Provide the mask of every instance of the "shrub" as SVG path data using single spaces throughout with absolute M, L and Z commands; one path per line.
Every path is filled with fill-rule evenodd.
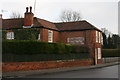
M 120 50 L 118 49 L 103 49 L 102 52 L 102 57 L 120 57 Z
M 13 62 L 17 62 L 22 61 L 22 62 L 29 61 L 43 61 L 58 60 L 62 60 L 77 59 L 86 59 L 90 58 L 90 55 L 88 51 L 89 51 L 87 47 L 85 46 L 77 46 L 68 44 L 54 43 L 42 42 L 38 41 L 24 40 L 19 40 L 21 41 L 15 40 L 3 40 L 2 45 L 3 61 L 9 62 L 9 61 Z

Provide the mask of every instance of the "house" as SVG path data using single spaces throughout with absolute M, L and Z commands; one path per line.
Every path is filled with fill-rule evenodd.
M 28 8 L 27 6 L 26 11 L 24 15 L 24 18 L 12 19 L 2 19 L 2 14 L 1 16 L 2 28 L 3 30 L 7 30 L 7 39 L 14 39 L 14 31 L 11 29 L 15 29 L 32 28 L 40 28 L 40 31 L 38 37 L 39 35 L 39 39 L 38 40 L 47 42 L 62 43 L 71 44 L 82 45 L 86 45 L 90 48 L 90 52 L 93 58 L 95 64 L 98 64 L 102 62 L 102 56 L 101 52 L 102 46 L 102 34 L 101 30 L 100 30 L 88 22 L 84 20 L 83 21 L 69 22 L 64 22 L 56 23 L 50 22 L 33 16 L 35 15 L 32 12 L 32 7 Z

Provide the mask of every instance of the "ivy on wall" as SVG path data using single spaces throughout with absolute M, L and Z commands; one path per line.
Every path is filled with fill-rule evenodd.
M 1 30 L 2 32 L 2 39 L 5 40 L 6 39 L 6 35 L 7 31 L 5 30 Z
M 40 34 L 40 29 L 34 28 L 31 28 L 27 29 L 16 29 L 12 30 L 14 33 L 14 39 L 17 40 L 37 40 L 38 38 L 39 32 Z M 3 35 L 3 40 L 6 39 L 6 31 L 4 29 L 3 33 L 2 37 Z

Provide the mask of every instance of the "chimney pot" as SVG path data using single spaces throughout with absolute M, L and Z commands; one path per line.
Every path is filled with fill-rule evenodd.
M 32 7 L 30 5 L 30 12 L 32 12 Z
M 28 7 L 26 7 L 26 12 L 28 12 Z
M 26 7 L 26 11 L 24 15 L 24 26 L 31 26 L 33 23 L 34 19 L 34 15 L 31 11 L 32 11 L 32 7 L 30 7 L 30 13 L 28 10 L 28 7 Z

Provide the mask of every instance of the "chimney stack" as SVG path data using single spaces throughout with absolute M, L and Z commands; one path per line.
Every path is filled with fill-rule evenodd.
M 31 5 L 28 9 L 28 7 L 26 7 L 26 11 L 24 15 L 24 25 L 25 27 L 29 26 L 29 27 L 33 25 L 34 18 L 34 14 L 32 12 L 32 8 Z M 30 8 L 30 12 L 29 11 Z

